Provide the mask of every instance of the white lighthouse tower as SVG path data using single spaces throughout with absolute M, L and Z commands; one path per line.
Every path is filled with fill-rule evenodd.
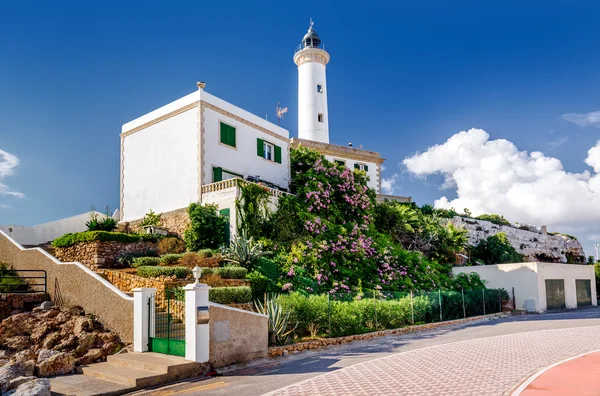
M 329 144 L 328 111 L 327 99 L 326 66 L 330 59 L 329 53 L 324 50 L 324 46 L 313 28 L 312 18 L 308 31 L 297 48 L 294 55 L 294 61 L 298 67 L 298 138 Z

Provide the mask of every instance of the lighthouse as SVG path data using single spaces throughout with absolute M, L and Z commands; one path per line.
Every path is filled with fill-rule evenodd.
M 329 144 L 328 111 L 326 75 L 326 66 L 331 58 L 313 27 L 314 23 L 311 19 L 308 31 L 303 38 L 301 43 L 296 49 L 293 59 L 298 68 L 298 138 Z

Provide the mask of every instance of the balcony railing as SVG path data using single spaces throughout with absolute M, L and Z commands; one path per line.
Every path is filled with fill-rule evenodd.
M 303 43 L 299 44 L 295 49 L 294 54 L 306 48 L 315 48 L 323 50 L 325 50 L 325 47 L 323 42 L 322 42 L 317 46 L 305 45 L 307 44 Z
M 268 191 L 270 195 L 278 198 L 285 195 L 294 195 L 280 190 L 275 189 L 256 183 L 244 180 L 240 178 L 232 178 L 234 179 L 229 179 L 218 182 L 208 184 L 201 186 L 201 192 L 203 195 L 209 193 L 225 190 L 231 188 L 238 186 L 242 186 L 251 184 L 255 184 L 260 186 L 264 188 Z

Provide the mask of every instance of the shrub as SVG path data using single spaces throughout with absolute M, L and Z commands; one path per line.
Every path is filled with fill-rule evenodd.
M 218 208 L 217 205 L 203 205 L 192 202 L 188 208 L 188 213 L 190 220 L 190 227 L 184 232 L 184 237 L 187 248 L 191 251 L 197 251 L 204 248 L 208 248 L 215 249 L 224 243 L 225 237 L 225 229 L 228 224 L 227 220 L 223 217 L 219 216 L 217 212 Z
M 510 243 L 505 233 L 500 232 L 481 241 L 477 246 L 472 249 L 472 258 L 483 261 L 487 265 L 507 263 L 515 263 L 520 262 L 523 260 L 522 256 L 518 253 Z
M 116 228 L 117 224 L 117 220 L 113 219 L 110 215 L 110 211 L 108 206 L 106 207 L 105 216 L 99 220 L 97 214 L 96 214 L 94 205 L 92 205 L 90 215 L 90 221 L 86 222 L 86 226 L 88 231 L 112 231 Z
M 250 287 L 246 286 L 241 286 L 237 287 L 214 287 L 209 290 L 209 300 L 216 303 L 223 304 L 236 304 L 247 303 L 252 301 L 252 293 Z
M 131 265 L 133 268 L 137 268 L 143 266 L 157 266 L 161 263 L 161 258 L 157 257 L 138 257 L 134 258 Z
M 141 241 L 148 241 L 155 242 L 161 237 L 153 234 L 127 234 L 118 232 L 96 231 L 84 231 L 86 232 L 74 233 L 68 233 L 56 239 L 52 242 L 52 246 L 56 248 L 69 247 L 81 242 L 102 241 L 114 241 L 126 243 L 133 243 Z
M 221 268 L 216 268 L 214 272 L 219 274 L 222 278 L 227 279 L 245 279 L 248 272 L 246 268 L 240 267 L 223 267 Z
M 214 253 L 215 252 L 211 249 L 200 249 L 197 254 L 201 258 L 208 258 L 213 257 Z
M 146 214 L 140 224 L 140 227 L 149 226 L 151 225 L 158 226 L 160 223 L 161 218 L 161 214 L 155 214 L 151 209 L 150 212 Z
M 185 252 L 185 243 L 181 240 L 177 238 L 173 237 L 167 237 L 159 241 L 158 247 L 158 251 L 160 255 L 171 254 L 177 254 Z
M 121 254 L 117 257 L 117 261 L 121 266 L 125 266 L 130 267 L 133 262 L 133 259 L 139 257 L 155 257 L 157 256 L 157 252 L 153 250 L 147 250 L 143 252 L 138 252 Z
M 487 215 L 489 214 L 483 214 L 481 215 L 476 217 L 476 219 L 492 222 L 491 223 L 498 225 L 510 226 L 510 223 L 501 215 L 493 214 Z
M 255 240 L 251 236 L 248 240 L 244 235 L 238 235 L 230 245 L 229 247 L 224 247 L 222 251 L 225 257 L 225 260 L 246 268 L 251 269 L 254 261 L 263 255 L 269 253 L 264 251 L 262 243 L 253 241 Z
M 139 266 L 136 271 L 137 275 L 146 278 L 151 278 L 163 276 L 175 276 L 184 279 L 188 277 L 192 273 L 189 269 L 185 267 L 171 267 L 149 266 Z
M 23 291 L 28 290 L 29 286 L 22 278 L 18 277 L 18 273 L 14 270 L 7 264 L 3 262 L 0 262 L 0 293 L 6 293 L 19 291 Z M 17 277 L 15 278 L 6 278 L 8 277 Z
M 202 260 L 198 255 L 197 253 L 193 252 L 189 252 L 184 254 L 180 260 L 181 264 L 187 267 L 191 267 L 192 268 L 196 266 L 201 266 L 202 262 Z
M 179 261 L 183 256 L 183 254 L 165 254 L 160 256 L 160 263 L 170 265 L 168 264 L 173 264 Z

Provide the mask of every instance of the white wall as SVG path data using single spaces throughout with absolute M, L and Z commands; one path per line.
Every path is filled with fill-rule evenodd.
M 311 140 L 325 143 L 329 143 L 327 92 L 326 77 L 326 65 L 315 61 L 313 62 L 305 62 L 298 66 L 298 134 L 299 138 Z M 321 84 L 323 88 L 323 93 L 317 93 L 317 84 Z M 321 112 L 324 116 L 323 122 L 318 122 L 317 116 Z M 308 49 L 304 51 L 322 51 L 318 50 Z
M 533 298 L 536 302 L 536 310 L 539 310 L 539 305 L 540 295 L 538 287 L 537 263 L 532 262 L 528 263 L 522 263 L 493 265 L 460 267 L 456 267 L 452 269 L 453 274 L 477 272 L 481 278 L 487 282 L 486 286 L 490 288 L 505 288 L 512 300 L 512 288 L 514 287 L 515 291 L 516 309 L 525 310 L 525 300 Z
M 540 310 L 543 311 L 547 310 L 545 287 L 545 279 L 564 279 L 565 297 L 565 302 L 566 308 L 577 308 L 576 283 L 576 279 L 589 279 L 591 286 L 592 304 L 597 305 L 596 287 L 594 266 L 590 265 L 556 264 L 548 263 L 538 263 L 538 288 L 540 291 Z
M 86 212 L 81 214 L 41 224 L 33 226 L 5 225 L 0 226 L 0 229 L 20 244 L 23 245 L 37 245 L 52 241 L 57 238 L 65 234 L 85 231 L 87 228 L 85 223 L 90 220 L 90 212 Z M 95 211 L 98 218 L 105 218 L 104 214 Z M 12 228 L 12 232 L 8 231 Z
M 368 186 L 373 189 L 378 193 L 380 193 L 379 187 L 379 183 L 377 175 L 377 164 L 372 162 L 368 162 L 351 159 L 335 156 L 325 155 L 325 157 L 328 161 L 333 162 L 336 160 L 341 160 L 345 161 L 347 167 L 353 170 L 356 163 L 362 164 L 366 164 L 368 168 L 367 174 L 369 178 Z
M 454 274 L 475 272 L 479 274 L 481 278 L 488 282 L 487 286 L 491 288 L 505 288 L 512 299 L 512 288 L 515 288 L 516 309 L 525 309 L 525 300 L 533 298 L 536 302 L 536 312 L 543 312 L 547 310 L 545 283 L 545 279 L 564 279 L 565 287 L 565 304 L 567 308 L 577 308 L 575 279 L 589 279 L 591 284 L 592 304 L 597 306 L 594 266 L 587 265 L 526 262 L 522 263 L 490 265 L 465 267 L 456 267 L 452 270 Z
M 203 91 L 201 99 L 228 112 L 262 127 L 277 134 L 281 139 L 276 138 L 257 129 L 251 127 L 241 122 L 208 108 L 204 109 L 204 148 L 203 152 L 204 158 L 204 177 L 203 184 L 213 183 L 212 167 L 221 167 L 225 171 L 233 172 L 244 176 L 257 174 L 260 178 L 285 188 L 289 186 L 289 135 L 288 131 L 211 95 Z M 257 155 L 257 137 L 280 147 L 282 152 L 282 164 L 267 160 Z M 220 121 L 236 128 L 236 149 L 220 143 Z
M 203 194 L 202 197 L 202 204 L 215 204 L 218 206 L 218 210 L 229 209 L 230 211 L 230 235 L 232 239 L 236 233 L 236 218 L 237 214 L 235 205 L 235 201 L 237 197 L 238 191 L 238 187 L 231 187 L 231 188 Z
M 134 133 L 123 138 L 123 195 L 122 221 L 141 219 L 150 209 L 157 213 L 161 213 L 185 207 L 198 200 L 198 108 L 193 108 L 189 110 Z

